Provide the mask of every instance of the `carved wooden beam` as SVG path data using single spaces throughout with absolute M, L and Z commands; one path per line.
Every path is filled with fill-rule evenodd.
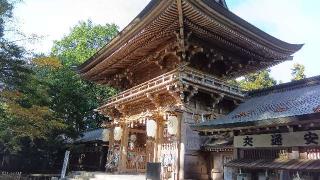
M 128 69 L 126 70 L 125 70 L 124 74 L 125 78 L 129 81 L 130 84 L 133 84 L 133 76 L 135 74 Z
M 102 108 L 104 109 L 100 109 L 98 110 L 99 114 L 101 114 L 107 117 L 118 118 L 122 115 L 121 114 L 116 108 Z
M 161 106 L 161 105 L 158 98 L 159 95 L 157 94 L 153 94 L 147 93 L 147 97 L 158 110 Z
M 212 106 L 211 105 L 212 109 L 215 109 L 216 105 L 220 103 L 224 97 L 226 95 L 224 94 L 219 94 L 217 95 L 211 94 L 212 99 L 213 97 Z
M 116 105 L 114 106 L 117 111 L 123 116 L 126 116 L 127 112 L 126 114 L 126 107 L 123 105 Z
M 183 60 L 186 58 L 186 54 L 185 41 L 185 35 L 184 22 L 184 18 L 182 4 L 182 0 L 176 0 L 177 4 L 178 14 L 179 21 L 178 19 L 179 25 L 179 36 L 177 40 L 178 40 L 180 46 L 181 56 Z
M 189 103 L 191 98 L 195 96 L 198 92 L 198 87 L 192 86 L 191 90 L 186 91 L 188 92 L 188 94 L 185 99 L 186 103 L 188 104 Z
M 185 48 L 184 46 L 185 52 L 185 59 L 188 63 L 190 61 L 192 57 L 196 54 L 204 51 L 204 48 L 198 45 L 191 42 L 190 38 L 192 34 L 191 30 L 189 33 L 188 31 L 186 38 L 185 37 L 184 42 Z
M 180 87 L 179 89 L 177 85 L 173 86 L 167 86 L 167 90 L 171 96 L 175 99 L 176 104 L 182 104 L 184 102 L 185 96 L 183 92 L 184 91 L 181 91 Z

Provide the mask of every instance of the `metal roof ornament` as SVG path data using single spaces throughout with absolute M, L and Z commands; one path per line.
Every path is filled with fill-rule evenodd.
M 220 4 L 220 5 L 227 9 L 228 9 L 227 5 L 225 1 L 226 0 L 216 0 L 214 1 Z

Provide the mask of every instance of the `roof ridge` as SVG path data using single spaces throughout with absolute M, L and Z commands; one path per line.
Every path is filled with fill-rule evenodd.
M 262 96 L 273 93 L 281 92 L 286 91 L 290 91 L 296 89 L 312 86 L 320 84 L 320 75 L 316 76 L 315 76 L 299 80 L 295 80 L 290 82 L 280 84 L 270 87 L 257 90 L 254 90 L 247 92 L 247 97 L 252 98 L 250 97 L 255 97 Z

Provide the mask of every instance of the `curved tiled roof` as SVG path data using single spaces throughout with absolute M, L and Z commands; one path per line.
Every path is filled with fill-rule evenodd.
M 292 55 L 302 47 L 302 44 L 290 44 L 282 41 L 266 33 L 247 22 L 231 12 L 226 7 L 225 0 L 182 0 L 183 27 L 190 32 L 196 37 L 216 44 L 217 48 L 223 47 L 232 53 L 256 61 L 267 62 L 268 66 L 264 63 L 260 64 L 259 68 L 254 66 L 254 70 L 250 69 L 243 69 L 246 73 L 269 67 L 286 60 L 292 59 Z M 178 24 L 179 16 L 177 4 L 176 0 L 168 0 L 164 1 L 158 0 L 151 0 L 144 10 L 116 37 L 87 61 L 79 66 L 78 72 L 86 79 L 97 82 L 104 79 L 120 73 L 131 65 L 146 59 L 159 48 L 166 44 L 174 43 L 176 40 L 176 34 L 180 29 Z M 234 77 L 242 75 L 244 73 L 235 73 Z
M 271 159 L 273 160 L 267 159 L 237 159 L 229 162 L 224 165 L 227 167 L 233 167 L 249 169 L 272 169 L 285 170 L 289 170 L 294 171 L 292 170 L 303 171 L 318 171 L 320 167 L 320 160 L 300 159 Z
M 109 136 L 110 130 L 108 129 L 97 129 L 95 130 L 87 131 L 82 134 L 82 137 L 78 138 L 75 142 L 79 143 L 82 142 L 98 142 L 96 141 L 108 142 L 109 140 Z
M 280 85 L 263 90 L 256 91 L 249 93 L 250 97 L 243 103 L 239 105 L 236 109 L 229 114 L 219 119 L 214 120 L 199 124 L 193 127 L 202 129 L 213 128 L 223 128 L 224 124 L 225 127 L 231 124 L 244 124 L 252 122 L 256 122 L 269 120 L 270 123 L 280 123 L 279 119 L 283 118 L 294 117 L 302 115 L 307 115 L 316 113 L 320 112 L 320 76 L 311 78 L 299 81 L 297 81 Z M 281 123 L 286 123 L 285 121 Z

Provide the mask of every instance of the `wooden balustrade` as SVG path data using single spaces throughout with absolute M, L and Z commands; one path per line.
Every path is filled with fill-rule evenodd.
M 177 143 L 164 143 L 162 144 L 161 145 L 161 150 L 166 151 L 164 150 L 170 151 L 178 149 L 177 148 Z
M 244 96 L 243 92 L 240 87 L 237 87 L 229 84 L 215 77 L 210 75 L 196 70 L 192 68 L 186 68 L 180 73 L 180 77 L 183 79 L 200 84 L 206 86 L 213 87 L 211 88 L 217 89 L 221 91 L 225 91 L 227 93 L 236 94 L 234 95 Z
M 177 69 L 169 72 L 158 77 L 145 82 L 130 89 L 124 91 L 113 97 L 108 100 L 106 105 L 101 107 L 101 108 L 119 103 L 135 98 L 146 95 L 148 93 L 159 90 L 157 89 L 162 88 L 179 80 L 181 80 L 185 82 L 189 82 L 195 84 L 200 87 L 206 87 L 213 90 L 217 90 L 226 94 L 230 94 L 234 96 L 244 97 L 243 91 L 238 87 L 229 84 L 215 77 L 199 71 L 189 67 L 185 67 L 181 72 Z
M 136 86 L 130 89 L 124 91 L 115 96 L 111 97 L 107 102 L 107 106 L 108 104 L 112 104 L 139 96 L 140 95 L 142 95 L 159 87 L 164 86 L 176 80 L 176 70 L 172 71 L 171 71 L 158 77 L 150 80 L 146 82 Z

